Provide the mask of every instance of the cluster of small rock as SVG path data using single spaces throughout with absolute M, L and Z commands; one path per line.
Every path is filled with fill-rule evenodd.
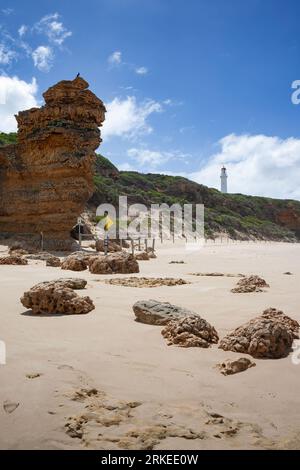
M 166 302 L 160 302 L 153 299 L 148 301 L 139 301 L 134 304 L 133 308 L 137 321 L 148 324 L 166 326 L 162 331 L 162 335 L 166 338 L 168 345 L 175 344 L 182 347 L 202 347 L 207 348 L 212 344 L 218 342 L 219 338 L 215 328 L 197 314 L 187 309 L 170 304 Z
M 188 282 L 183 279 L 179 278 L 178 279 L 174 278 L 157 278 L 135 277 L 127 277 L 129 278 L 124 278 L 108 279 L 103 282 L 113 285 L 119 285 L 127 287 L 133 287 L 144 288 L 142 287 L 152 288 L 162 286 L 175 286 L 188 284 Z
M 300 324 L 286 315 L 281 311 L 270 307 L 260 315 L 226 335 L 219 343 L 219 348 L 225 351 L 248 354 L 255 358 L 278 358 L 285 357 L 291 351 L 293 340 L 298 337 Z M 168 345 L 176 345 L 182 347 L 198 347 L 207 348 L 219 342 L 219 335 L 215 328 L 198 314 L 189 310 L 169 303 L 152 300 L 135 302 L 133 308 L 137 321 L 148 324 L 165 326 L 161 332 Z M 133 273 L 140 272 L 137 258 L 147 260 L 154 253 L 150 251 L 142 252 L 135 256 L 119 249 L 105 256 L 88 252 L 76 252 L 69 255 L 61 262 L 60 258 L 46 252 L 29 254 L 20 249 L 10 250 L 9 254 L 0 257 L 0 264 L 27 265 L 28 259 L 46 261 L 47 266 L 60 267 L 64 270 L 80 271 L 89 269 L 92 274 Z M 85 288 L 87 282 L 83 279 L 67 278 L 37 284 L 24 294 L 21 299 L 21 303 L 35 314 L 82 314 L 90 312 L 95 308 L 92 300 L 88 297 L 81 297 L 73 290 Z M 104 281 L 109 284 L 133 287 L 150 287 L 183 285 L 189 283 L 183 279 L 160 278 L 128 277 L 111 279 Z M 263 288 L 269 287 L 265 280 L 256 275 L 242 277 L 232 292 L 261 292 Z M 247 369 L 256 365 L 248 359 L 243 357 L 236 360 L 227 360 L 217 365 L 221 373 L 225 375 L 230 375 Z M 243 276 L 243 275 L 217 273 L 194 273 L 199 276 Z
M 120 273 L 124 274 L 129 273 L 139 273 L 139 266 L 134 256 L 123 251 L 120 252 L 117 252 L 106 255 L 96 255 L 92 253 L 77 252 L 67 256 L 60 267 L 64 270 L 81 271 L 89 269 L 92 274 L 105 274 Z
M 139 266 L 137 261 L 133 255 L 126 252 L 121 252 L 119 253 L 113 253 L 106 256 L 103 255 L 90 257 L 88 264 L 90 272 L 94 274 L 104 274 L 119 273 L 123 274 L 132 273 L 139 273 Z
M 136 321 L 147 324 L 156 325 L 166 325 L 168 322 L 192 315 L 195 313 L 185 308 L 180 307 L 166 302 L 162 302 L 154 300 L 143 300 L 141 301 L 137 301 L 133 306 L 133 310 L 136 317 Z
M 271 308 L 264 311 L 262 315 L 251 320 L 245 325 L 238 328 L 223 338 L 218 347 L 226 351 L 248 354 L 256 358 L 278 358 L 286 356 L 290 351 L 294 339 L 299 337 L 298 335 L 300 324 L 286 315 L 281 311 Z M 164 302 L 151 300 L 137 302 L 132 306 L 137 321 L 148 324 L 164 326 L 162 334 L 167 341 L 168 345 L 174 344 L 183 347 L 208 347 L 212 344 L 218 344 L 219 336 L 215 328 L 197 314 L 186 309 Z M 238 363 L 226 360 L 220 367 L 221 372 L 227 375 L 241 371 L 253 366 L 252 362 L 242 357 Z

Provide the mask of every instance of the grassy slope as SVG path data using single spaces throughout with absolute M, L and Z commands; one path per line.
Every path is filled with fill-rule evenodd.
M 226 232 L 231 238 L 247 238 L 251 237 L 276 240 L 295 240 L 295 233 L 277 223 L 277 216 L 280 210 L 290 208 L 300 215 L 300 201 L 280 200 L 268 198 L 247 196 L 240 194 L 223 194 L 216 190 L 190 181 L 186 178 L 155 174 L 142 174 L 137 172 L 119 171 L 110 163 L 100 155 L 97 158 L 97 168 L 95 178 L 96 191 L 90 202 L 93 207 L 105 202 L 117 204 L 119 195 L 128 195 L 128 203 L 142 203 L 148 206 L 153 203 L 165 203 L 169 204 L 178 203 L 205 203 L 205 228 L 207 236 L 213 237 L 220 232 Z

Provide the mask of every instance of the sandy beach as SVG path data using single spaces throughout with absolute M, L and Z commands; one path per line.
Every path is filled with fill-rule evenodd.
M 198 313 L 215 327 L 221 337 L 272 306 L 299 321 L 300 243 L 226 243 L 210 243 L 197 252 L 186 251 L 182 243 L 157 245 L 157 259 L 139 262 L 141 273 L 129 276 L 182 278 L 190 284 L 147 288 L 117 286 L 104 283 L 104 279 L 128 277 L 128 275 L 95 275 L 85 271 L 77 273 L 45 266 L 45 262 L 31 260 L 27 266 L 0 266 L 1 321 L 0 340 L 5 341 L 7 352 L 6 365 L 0 365 L 0 449 L 293 449 L 300 447 L 299 403 L 300 367 L 292 363 L 291 356 L 276 360 L 255 359 L 256 367 L 232 376 L 223 376 L 215 366 L 223 360 L 247 355 L 222 351 L 216 344 L 207 349 L 168 346 L 161 334 L 162 327 L 137 323 L 131 306 L 137 301 L 152 299 L 170 302 Z M 88 280 L 87 288 L 78 294 L 91 296 L 96 308 L 86 315 L 32 315 L 20 303 L 21 294 L 37 283 L 63 277 L 79 277 Z M 190 273 L 214 271 L 224 273 L 258 274 L 271 285 L 265 292 L 234 294 L 230 291 L 239 279 L 234 277 L 198 277 Z M 4 403 L 16 404 L 12 413 L 4 409 Z M 184 261 L 184 264 L 170 264 L 171 261 Z M 5 252 L 6 246 L 1 246 L 0 252 Z

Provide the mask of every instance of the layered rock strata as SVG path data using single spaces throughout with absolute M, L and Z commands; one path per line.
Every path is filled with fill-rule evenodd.
M 99 128 L 105 119 L 105 108 L 101 100 L 88 89 L 88 83 L 79 77 L 70 81 L 64 80 L 49 88 L 43 95 L 45 102 L 44 106 L 20 112 L 16 117 L 18 124 L 18 143 L 0 148 L 0 233 L 3 236 L 23 239 L 29 244 L 40 248 L 42 237 L 44 250 L 70 250 L 73 242 L 70 236 L 71 230 L 94 190 L 93 179 L 95 152 L 101 142 Z

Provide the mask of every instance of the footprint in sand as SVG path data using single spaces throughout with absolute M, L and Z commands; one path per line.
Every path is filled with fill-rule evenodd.
M 5 400 L 3 404 L 3 408 L 6 413 L 12 413 L 16 410 L 19 405 L 19 403 L 17 402 L 12 402 L 8 400 Z
M 73 370 L 75 369 L 71 366 L 66 364 L 61 364 L 63 365 L 60 365 L 56 368 L 59 370 Z

